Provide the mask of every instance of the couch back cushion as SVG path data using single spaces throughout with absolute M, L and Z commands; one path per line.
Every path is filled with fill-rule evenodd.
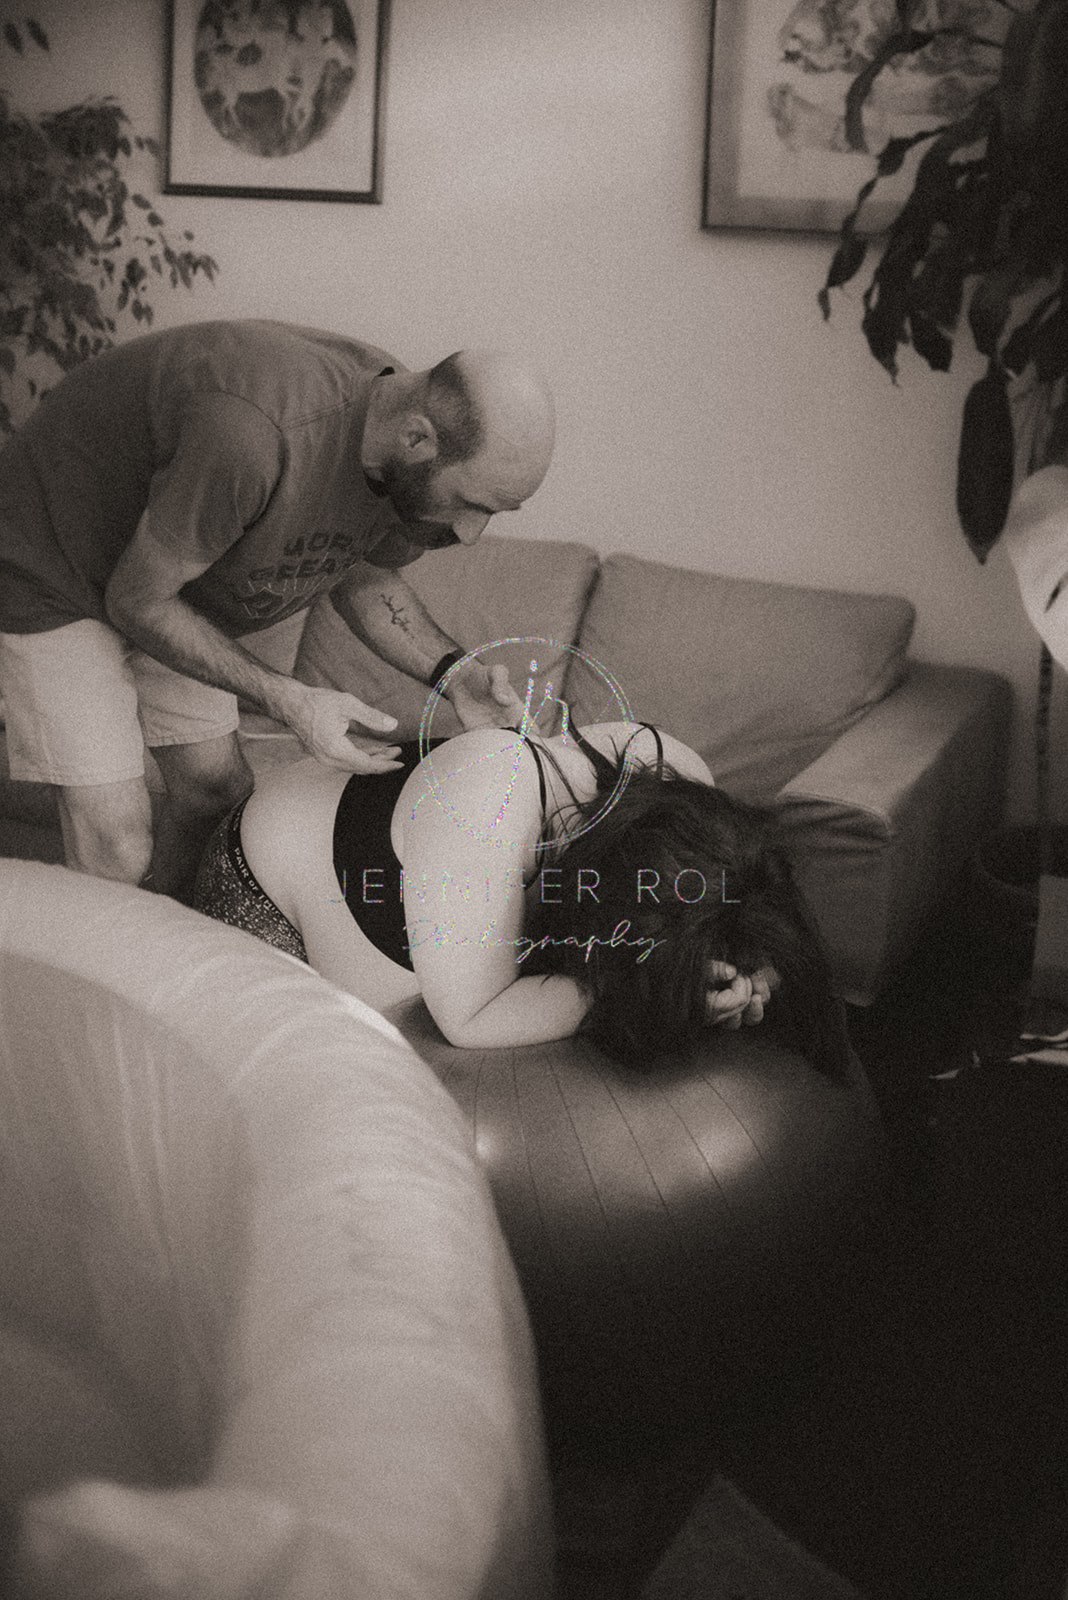
M 503 640 L 515 640 L 487 653 L 486 662 L 506 664 L 519 697 L 524 697 L 532 659 L 536 659 L 535 694 L 537 703 L 550 682 L 559 693 L 597 566 L 595 553 L 581 544 L 490 536 L 473 546 L 428 553 L 404 569 L 403 575 L 438 624 L 468 650 Z M 398 718 L 398 738 L 415 738 L 428 700 L 428 689 L 382 661 L 354 637 L 325 596 L 311 609 L 297 655 L 296 676 L 305 683 L 343 689 Z M 460 731 L 452 708 L 442 702 L 435 707 L 431 732 L 436 738 Z
M 616 678 L 636 718 L 658 724 L 698 750 L 719 782 L 739 797 L 765 803 L 902 680 L 914 619 L 913 605 L 902 598 L 803 588 L 701 573 L 625 555 L 606 558 L 587 610 L 566 683 L 566 695 L 579 722 L 617 717 L 599 671 L 583 659 L 587 655 Z

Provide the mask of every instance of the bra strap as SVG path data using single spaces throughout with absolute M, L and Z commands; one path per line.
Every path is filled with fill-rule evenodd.
M 541 811 L 544 819 L 547 806 L 547 787 L 541 755 L 536 746 L 519 728 L 512 729 L 523 741 L 534 757 L 538 774 Z
M 662 739 L 659 731 L 655 726 L 643 722 L 639 727 L 652 733 L 655 741 L 657 753 L 657 776 L 662 777 L 664 762 L 664 753 Z

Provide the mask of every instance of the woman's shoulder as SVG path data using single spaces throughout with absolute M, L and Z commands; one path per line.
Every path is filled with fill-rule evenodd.
M 427 754 L 413 772 L 413 778 L 421 777 L 434 787 L 446 781 L 451 788 L 467 788 L 490 792 L 495 788 L 500 776 L 515 773 L 523 763 L 528 741 L 513 728 L 487 727 L 463 732 L 449 739 Z
M 455 833 L 458 820 L 472 841 L 521 841 L 532 829 L 536 836 L 542 823 L 536 765 L 526 741 L 512 729 L 480 728 L 459 734 L 427 754 L 409 777 L 399 798 L 395 819 L 400 824 L 402 845 L 409 841 L 415 822 L 419 833 L 428 838 L 441 829 Z

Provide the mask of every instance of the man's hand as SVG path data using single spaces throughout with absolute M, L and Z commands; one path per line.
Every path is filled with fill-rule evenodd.
M 780 979 L 774 968 L 764 966 L 747 976 L 728 963 L 711 960 L 706 970 L 707 985 L 706 1014 L 708 1022 L 712 1025 L 736 1029 L 743 1025 L 756 1025 L 763 1019 L 765 1007 L 770 1001 L 773 990 L 779 986 Z
M 396 719 L 367 705 L 353 695 L 328 689 L 301 686 L 301 693 L 288 710 L 284 719 L 297 735 L 306 750 L 326 766 L 356 773 L 382 773 L 399 767 L 399 747 L 351 734 L 350 729 L 355 725 L 386 734 L 396 728 Z
M 465 731 L 483 727 L 507 727 L 519 725 L 524 715 L 524 705 L 510 683 L 507 668 L 501 663 L 488 668 L 474 661 L 449 680 L 445 696 L 453 707 Z

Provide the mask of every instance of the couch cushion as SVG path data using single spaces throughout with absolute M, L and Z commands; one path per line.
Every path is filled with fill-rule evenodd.
M 743 798 L 766 802 L 901 680 L 915 613 L 911 603 L 901 598 L 803 588 L 701 573 L 625 555 L 606 558 L 580 632 L 579 647 L 616 678 L 637 719 L 660 724 L 700 752 L 723 785 Z M 620 714 L 606 706 L 606 690 L 600 675 L 581 658 L 573 658 L 565 690 L 579 721 Z
M 427 553 L 402 574 L 441 627 L 468 649 L 505 639 L 516 640 L 493 652 L 491 660 L 508 664 L 516 691 L 523 697 L 532 658 L 538 661 L 535 693 L 538 701 L 549 680 L 559 690 L 596 568 L 595 552 L 580 544 L 509 537 L 486 537 L 473 547 Z M 398 738 L 416 737 L 427 700 L 427 688 L 383 662 L 353 636 L 325 596 L 312 607 L 297 656 L 296 676 L 306 683 L 343 689 L 399 718 Z M 444 737 L 460 728 L 450 707 L 443 704 L 434 716 L 433 733 Z M 550 641 L 532 653 L 531 638 Z

